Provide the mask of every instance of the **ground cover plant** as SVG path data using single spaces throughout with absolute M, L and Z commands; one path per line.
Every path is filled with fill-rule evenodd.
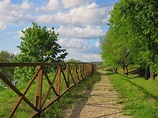
M 136 118 L 157 118 L 158 116 L 158 82 L 155 80 L 150 80 L 152 79 L 146 80 L 139 76 L 134 74 L 133 73 L 128 76 L 121 74 L 115 74 L 109 73 L 109 76 L 111 81 L 114 86 L 114 87 L 120 94 L 120 96 L 118 96 L 122 99 L 117 102 L 124 105 L 124 114 L 129 115 L 131 115 Z

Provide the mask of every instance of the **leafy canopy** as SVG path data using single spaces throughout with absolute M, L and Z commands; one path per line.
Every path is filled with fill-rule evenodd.
M 60 45 L 57 43 L 58 33 L 55 33 L 54 27 L 50 28 L 52 29 L 47 29 L 47 27 L 46 26 L 42 27 L 39 26 L 35 23 L 33 23 L 33 27 L 25 28 L 27 29 L 23 30 L 22 31 L 23 36 L 21 38 L 22 42 L 21 43 L 18 47 L 20 49 L 20 53 L 16 58 L 14 61 L 17 62 L 49 62 L 49 63 L 53 62 L 57 62 L 64 61 L 64 59 L 67 55 L 66 49 L 62 49 Z M 15 76 L 14 78 L 19 82 L 17 83 L 26 82 L 31 78 L 34 73 L 36 69 L 37 68 L 31 67 L 18 67 L 16 68 L 15 69 Z M 47 67 L 46 69 L 47 71 L 51 71 L 51 69 Z
M 20 53 L 18 56 L 17 60 L 21 62 L 47 62 L 62 61 L 66 56 L 68 54 L 65 49 L 61 49 L 61 47 L 57 42 L 57 38 L 59 34 L 54 32 L 54 27 L 50 28 L 52 29 L 47 29 L 47 27 L 46 26 L 42 27 L 39 26 L 35 23 L 33 23 L 33 27 L 31 29 L 30 27 L 25 29 L 26 30 L 22 30 L 23 35 L 21 38 L 22 42 L 21 43 L 18 47 L 20 49 Z
M 109 40 L 120 39 L 117 43 L 121 44 L 122 42 L 126 42 L 126 44 L 128 48 L 129 54 L 136 63 L 142 64 L 142 63 L 146 64 L 146 68 L 147 67 L 149 66 L 152 71 L 156 73 L 158 72 L 158 65 L 157 61 L 158 57 L 158 33 L 157 35 L 158 27 L 158 4 L 157 0 L 120 0 L 120 1 L 116 3 L 110 13 L 111 18 L 110 18 L 109 22 L 109 26 L 110 26 L 109 30 L 112 30 L 112 34 L 108 34 L 110 38 Z M 113 48 L 117 53 L 117 50 L 119 49 Z M 110 37 L 115 37 L 114 39 Z M 121 40 L 123 40 L 125 41 L 121 41 Z M 113 51 L 112 51 L 110 52 L 115 52 Z M 112 55 L 115 56 L 115 55 L 116 54 Z
M 0 51 L 0 61 L 1 63 L 6 62 L 4 63 L 8 62 L 6 63 L 11 62 L 12 62 L 12 61 L 15 57 L 15 55 L 10 53 L 6 51 Z M 5 75 L 5 77 L 11 81 L 13 81 L 14 72 L 14 68 L 2 67 L 4 68 L 0 68 L 0 72 Z M 0 86 L 3 85 L 4 85 L 0 80 Z

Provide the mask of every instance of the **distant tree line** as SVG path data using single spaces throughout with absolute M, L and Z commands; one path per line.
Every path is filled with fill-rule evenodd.
M 110 29 L 106 32 L 105 36 L 101 37 L 102 58 L 106 64 L 110 65 L 113 69 L 115 73 L 116 72 L 118 67 L 122 67 L 128 75 L 128 68 L 129 64 L 138 64 L 145 69 L 145 77 L 147 80 L 150 76 L 150 78 L 154 79 L 154 75 L 158 74 L 158 20 L 158 1 L 156 0 L 121 0 L 115 4 L 110 13 L 110 19 L 108 24 Z
M 0 51 L 0 62 L 2 63 L 4 63 L 13 62 L 11 61 L 15 59 L 15 55 L 6 51 Z M 2 67 L 4 68 L 0 68 L 0 72 L 4 74 L 8 80 L 9 79 L 11 81 L 13 81 L 14 73 L 14 68 Z M 4 82 L 3 84 L 1 80 L 0 82 L 0 86 L 5 86 Z

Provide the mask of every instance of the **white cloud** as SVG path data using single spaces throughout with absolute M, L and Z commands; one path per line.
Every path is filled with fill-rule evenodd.
M 60 28 L 55 30 L 58 32 L 59 32 L 60 36 L 59 34 L 60 37 L 69 38 L 76 38 L 87 39 L 98 38 L 99 36 L 103 34 L 103 32 L 100 26 L 89 26 L 81 27 L 65 26 L 60 26 Z
M 31 11 L 34 6 L 33 3 L 29 2 L 27 1 L 29 0 L 25 0 L 20 4 L 13 4 L 9 1 L 11 0 L 3 0 L 5 1 L 0 1 L 0 11 L 3 13 L 4 12 L 8 13 L 6 12 L 13 12 L 14 11 L 19 13 L 23 13 L 27 11 L 27 12 Z
M 4 22 L 0 22 L 0 30 L 3 30 L 7 28 L 6 24 Z
M 86 41 L 82 39 L 78 39 L 68 38 L 70 39 L 66 38 L 60 38 L 58 41 L 58 42 L 61 46 L 61 47 L 66 49 L 69 53 L 75 52 L 75 53 L 90 54 L 99 54 L 100 52 L 100 48 L 97 47 L 93 44 L 95 43 L 90 42 L 86 42 Z
M 28 13 L 27 12 L 31 11 L 32 7 L 33 9 L 33 4 L 28 2 L 29 1 L 25 0 L 22 4 L 13 4 L 9 1 L 11 0 L 3 0 L 5 1 L 0 1 L 0 20 L 1 18 L 0 23 L 0 30 L 2 30 L 6 29 L 8 25 L 15 24 L 19 24 L 21 22 L 25 21 L 29 21 L 33 19 L 34 19 L 34 17 Z
M 55 22 L 53 20 L 53 16 L 51 15 L 43 15 L 39 16 L 36 20 L 37 22 L 42 23 L 50 23 Z
M 100 42 L 96 42 L 95 45 L 96 47 L 100 47 Z
M 100 48 L 96 47 L 94 44 L 88 43 L 88 44 L 87 48 L 80 50 L 77 51 L 79 52 L 84 53 L 87 54 L 85 53 L 94 54 L 99 54 L 101 52 Z
M 46 12 L 51 11 L 59 11 L 63 9 L 63 4 L 62 6 L 61 0 L 49 0 L 46 6 L 43 6 L 39 8 L 36 8 L 36 11 L 41 12 L 42 11 Z
M 62 0 L 62 2 L 65 8 L 72 8 L 80 6 L 86 4 L 86 3 L 94 1 L 95 0 Z
M 10 4 L 10 0 L 3 0 L 5 1 L 0 1 L 0 11 L 3 11 L 1 10 L 6 9 L 8 4 Z M 8 9 L 10 9 L 9 7 Z
M 42 1 L 40 0 L 38 4 L 37 1 L 25 0 L 18 2 L 11 2 L 11 0 L 0 0 L 0 30 L 4 30 L 9 38 L 3 36 L 0 40 L 8 39 L 8 42 L 10 42 L 13 38 L 18 39 L 23 34 L 20 32 L 20 28 L 28 27 L 32 26 L 31 22 L 37 21 L 38 25 L 43 25 L 41 26 L 47 25 L 48 29 L 52 26 L 54 26 L 56 31 L 60 33 L 58 43 L 69 52 L 70 58 L 72 53 L 73 57 L 72 58 L 88 61 L 92 61 L 96 59 L 100 60 L 101 58 L 99 54 L 100 52 L 98 38 L 100 36 L 103 34 L 104 30 L 102 26 L 106 26 L 106 24 L 110 16 L 108 15 L 109 9 L 110 11 L 111 6 L 107 4 L 108 5 L 98 4 L 94 2 L 97 0 L 50 0 Z M 17 41 L 19 45 L 20 40 L 15 40 L 8 45 L 9 50 L 13 51 L 14 47 L 10 47 L 13 45 L 17 46 Z M 14 34 L 9 34 L 13 29 L 17 29 Z M 13 28 L 14 25 L 18 25 Z M 9 26 L 9 30 L 6 28 Z M 2 49 L 6 47 L 1 47 Z M 2 41 L 5 42 L 7 41 Z
M 25 0 L 21 5 L 21 9 L 25 10 L 26 11 L 31 10 L 33 7 L 33 3 L 28 2 L 28 0 Z
M 84 5 L 82 6 L 71 9 L 69 11 L 59 12 L 55 14 L 51 15 L 53 14 L 39 16 L 37 19 L 37 22 L 44 23 L 53 23 L 61 25 L 71 25 L 78 26 L 95 25 L 105 25 L 106 23 L 104 19 L 106 19 L 107 18 L 108 10 L 105 10 L 107 9 L 103 7 L 99 7 L 96 3 L 92 2 L 94 3 Z
M 76 49 L 74 50 L 85 49 L 87 46 L 87 42 L 83 41 L 85 40 L 79 39 L 70 39 L 62 38 L 58 40 L 58 42 L 63 48 L 70 49 Z
M 36 21 L 39 23 L 43 23 L 44 24 L 48 23 L 59 25 L 66 25 L 64 26 L 71 25 L 81 27 L 89 25 L 106 25 L 107 22 L 109 18 L 109 16 L 107 16 L 109 10 L 109 6 L 103 7 L 98 5 L 94 2 L 92 2 L 96 0 L 48 0 L 48 2 L 43 2 L 43 3 L 40 8 L 35 6 L 36 4 L 27 0 L 24 0 L 22 3 L 18 4 L 12 4 L 10 0 L 3 0 L 5 1 L 0 1 L 0 19 L 6 19 L 0 21 L 0 29 L 6 29 L 8 25 L 13 25 L 25 22 L 29 22 Z M 44 11 L 44 13 L 42 12 L 40 11 Z M 35 12 L 38 11 L 40 12 Z M 37 13 L 39 14 L 34 14 Z
M 86 54 L 83 56 L 84 60 L 91 61 L 101 61 L 101 55 L 99 54 Z

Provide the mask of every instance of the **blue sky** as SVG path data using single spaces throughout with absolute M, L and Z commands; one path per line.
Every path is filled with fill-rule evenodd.
M 54 27 L 56 32 L 59 32 L 58 42 L 62 47 L 66 49 L 69 54 L 66 59 L 66 60 L 70 59 L 74 59 L 84 61 L 101 61 L 101 57 L 100 53 L 101 51 L 99 41 L 99 36 L 103 35 L 108 29 L 107 23 L 109 18 L 110 18 L 109 11 L 118 0 L 0 0 L 0 50 L 4 50 L 16 54 L 20 52 L 17 47 L 20 43 L 21 30 L 22 30 L 28 27 L 32 27 L 32 22 L 36 22 L 39 26 L 47 26 L 47 28 Z

